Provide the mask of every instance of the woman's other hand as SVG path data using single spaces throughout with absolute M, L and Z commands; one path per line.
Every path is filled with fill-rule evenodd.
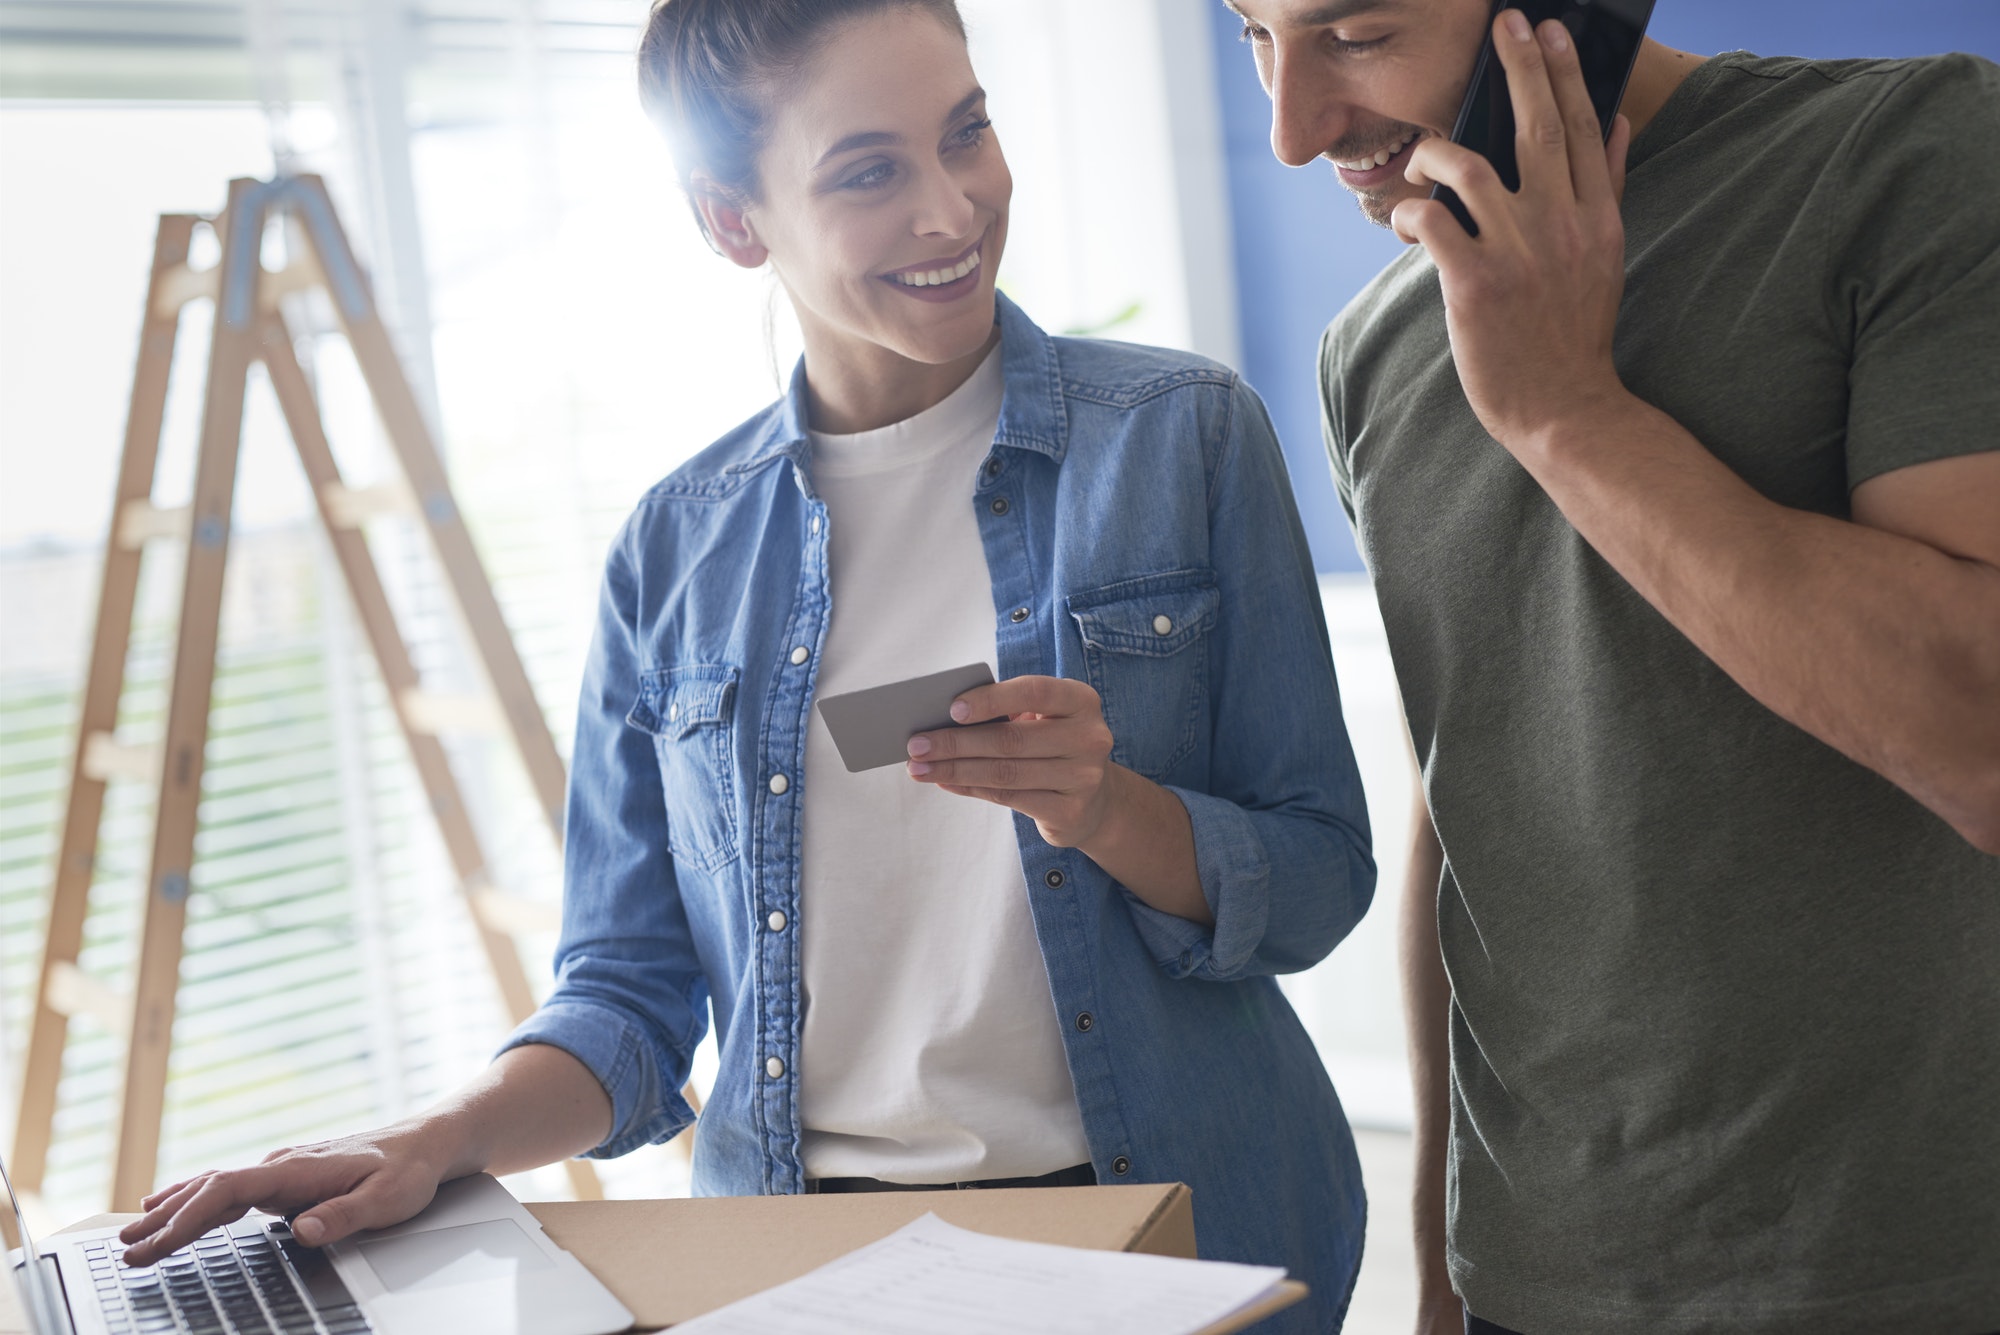
M 402 1125 L 312 1145 L 277 1150 L 256 1167 L 206 1172 L 157 1192 L 142 1201 L 146 1214 L 119 1233 L 127 1248 L 123 1259 L 133 1266 L 148 1265 L 190 1243 L 210 1229 L 237 1221 L 254 1208 L 291 1217 L 294 1236 L 308 1246 L 322 1246 L 364 1229 L 384 1227 L 408 1219 L 429 1204 L 443 1178 L 443 1162 L 428 1149 L 422 1126 Z
M 1215 920 L 1200 883 L 1192 825 L 1182 801 L 1162 786 L 1111 760 L 1113 738 L 1096 691 L 1085 683 L 1058 677 L 1024 676 L 969 691 L 954 701 L 951 714 L 965 726 L 918 734 L 910 739 L 908 769 L 914 780 L 1007 807 L 1029 817 L 1050 846 L 1077 849 L 1151 907 L 1207 926 Z

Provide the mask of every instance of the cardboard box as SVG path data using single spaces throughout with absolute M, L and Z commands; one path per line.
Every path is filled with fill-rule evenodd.
M 1191 1258 L 1196 1255 L 1191 1190 L 1182 1184 L 589 1202 L 532 1203 L 528 1206 L 558 1245 L 573 1253 L 635 1313 L 642 1331 L 664 1328 L 782 1283 L 896 1231 L 929 1211 L 958 1227 L 1004 1237 L 1063 1245 Z M 1225 1335 L 1302 1298 L 1305 1286 L 1291 1282 L 1268 1303 L 1202 1334 Z
M 660 1330 L 796 1277 L 889 1234 L 930 1211 L 956 1226 L 999 1236 L 1073 1246 L 1191 1258 L 1196 1255 L 1191 1190 L 1182 1184 L 1127 1186 L 537 1203 L 527 1205 L 556 1244 L 571 1252 L 637 1315 L 639 1330 Z M 1206 1330 L 1201 1335 L 1229 1335 L 1303 1298 L 1306 1286 L 1290 1281 L 1268 1301 Z M 12 1289 L 0 1286 L 0 1335 L 16 1335 L 26 1325 L 11 1309 Z M 99 1216 L 72 1227 L 95 1228 L 121 1223 L 130 1216 Z

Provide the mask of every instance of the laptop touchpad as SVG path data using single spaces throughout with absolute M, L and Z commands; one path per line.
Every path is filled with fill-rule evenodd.
M 358 1251 L 389 1293 L 413 1292 L 508 1278 L 521 1272 L 548 1268 L 553 1264 L 514 1220 L 500 1219 L 418 1232 L 358 1243 Z

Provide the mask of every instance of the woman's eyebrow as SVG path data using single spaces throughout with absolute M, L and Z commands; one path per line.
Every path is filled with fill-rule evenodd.
M 841 154 L 858 149 L 902 143 L 901 135 L 886 131 L 869 131 L 848 135 L 830 147 L 815 164 L 815 170 Z M 947 124 L 960 118 L 987 96 L 984 88 L 976 87 L 950 110 L 944 120 Z

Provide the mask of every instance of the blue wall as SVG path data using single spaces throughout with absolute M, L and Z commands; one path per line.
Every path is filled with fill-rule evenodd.
M 1391 234 L 1366 223 L 1324 162 L 1298 171 L 1281 167 L 1268 148 L 1270 106 L 1257 80 L 1249 50 L 1237 41 L 1241 23 L 1219 3 L 1214 6 L 1217 60 L 1235 241 L 1244 374 L 1266 399 L 1284 443 L 1300 505 L 1321 571 L 1359 571 L 1362 567 L 1329 477 L 1319 432 L 1315 356 L 1318 334 L 1356 292 L 1401 249 Z M 1669 45 L 1701 53 L 1738 49 L 1815 57 L 1908 56 L 1963 49 L 2000 60 L 2000 0 L 1781 0 L 1659 0 L 1651 34 Z

